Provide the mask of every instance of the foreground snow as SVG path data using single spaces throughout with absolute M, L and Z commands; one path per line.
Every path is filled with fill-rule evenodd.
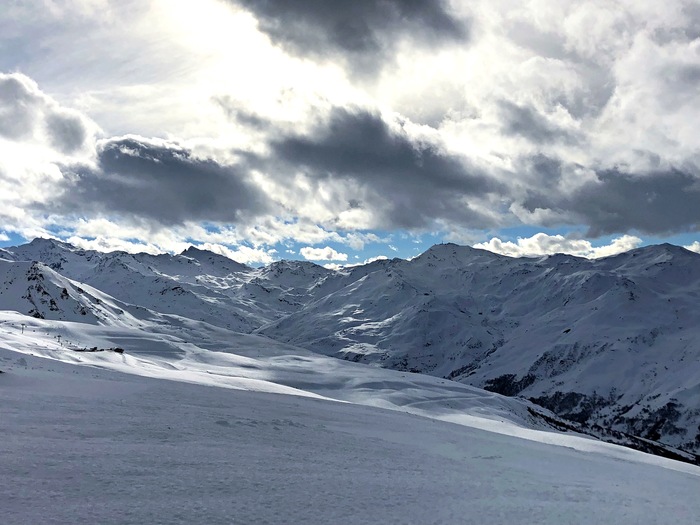
M 248 335 L 217 352 L 187 343 L 173 335 L 32 320 L 22 334 L 18 322 L 27 318 L 4 311 L 0 319 L 0 419 L 4 439 L 0 440 L 0 496 L 3 523 L 647 523 L 695 523 L 700 511 L 700 469 L 581 437 L 540 431 L 519 402 L 448 381 L 346 363 L 287 346 L 269 347 L 270 341 Z M 79 353 L 63 350 L 52 335 L 55 331 L 108 344 L 128 337 L 135 354 Z M 212 346 L 220 344 L 212 332 Z

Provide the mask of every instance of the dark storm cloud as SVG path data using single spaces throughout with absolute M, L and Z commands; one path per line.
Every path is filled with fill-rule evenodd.
M 272 162 L 278 165 L 270 171 L 281 173 L 302 170 L 318 184 L 332 187 L 335 182 L 350 182 L 362 188 L 364 197 L 352 196 L 355 207 L 368 207 L 386 223 L 382 227 L 418 228 L 427 226 L 437 219 L 453 220 L 473 227 L 490 226 L 492 221 L 474 210 L 468 203 L 477 201 L 489 194 L 500 190 L 499 186 L 483 172 L 468 165 L 466 160 L 447 153 L 432 145 L 417 142 L 401 130 L 393 131 L 379 115 L 363 110 L 335 108 L 328 119 L 309 136 L 288 136 L 271 141 L 269 145 L 273 156 Z
M 562 181 L 564 165 L 560 159 L 540 153 L 529 157 L 521 164 L 521 168 L 518 172 L 520 177 L 525 183 L 537 188 L 557 186 Z
M 265 195 L 251 183 L 244 169 L 220 165 L 212 160 L 195 158 L 188 150 L 172 144 L 151 142 L 144 139 L 120 138 L 107 141 L 99 148 L 98 169 L 76 169 L 73 182 L 52 206 L 62 213 L 68 214 L 74 209 L 101 214 L 134 215 L 155 220 L 162 224 L 177 224 L 186 221 L 234 221 L 242 217 L 252 216 L 268 211 L 268 203 Z
M 90 134 L 83 119 L 76 113 L 60 109 L 57 105 L 49 100 L 28 77 L 18 74 L 0 74 L 0 136 L 17 141 L 22 141 L 34 138 L 39 130 L 43 130 L 46 134 L 50 146 L 65 154 L 70 154 L 82 148 Z
M 541 144 L 559 142 L 573 143 L 575 139 L 571 134 L 559 127 L 550 123 L 544 116 L 537 112 L 534 108 L 522 106 L 504 100 L 499 103 L 503 115 L 504 121 L 502 125 L 503 132 L 508 135 L 516 135 L 525 138 L 534 143 Z
M 588 234 L 595 237 L 607 234 L 626 232 L 633 230 L 649 234 L 665 234 L 686 231 L 698 231 L 700 227 L 700 179 L 687 171 L 674 169 L 641 175 L 633 175 L 614 170 L 603 171 L 597 174 L 598 181 L 589 183 L 567 195 L 533 192 L 524 203 L 525 208 L 533 212 L 537 208 L 554 210 L 571 218 L 572 223 L 578 222 L 589 226 Z
M 464 41 L 468 40 L 469 31 L 465 21 L 456 18 L 447 10 L 442 2 L 437 0 L 346 0 L 339 1 L 317 0 L 232 0 L 251 11 L 258 21 L 260 29 L 274 41 L 292 53 L 303 56 L 343 56 L 356 73 L 362 74 L 375 73 L 393 52 L 398 41 L 407 38 L 432 47 L 447 42 Z

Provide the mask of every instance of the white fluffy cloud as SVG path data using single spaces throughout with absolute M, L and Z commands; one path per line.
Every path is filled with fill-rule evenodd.
M 209 242 L 194 245 L 190 243 L 178 241 L 174 244 L 169 244 L 170 250 L 156 244 L 136 242 L 112 237 L 97 237 L 93 239 L 88 239 L 76 236 L 67 237 L 67 242 L 77 247 L 87 250 L 93 250 L 105 252 L 122 251 L 129 253 L 143 253 L 156 254 L 168 251 L 175 253 L 179 253 L 191 246 L 227 257 L 243 264 L 268 264 L 276 260 L 276 250 L 271 248 L 266 249 L 249 247 L 244 245 L 237 246 L 233 248 L 219 244 Z
M 384 255 L 380 255 L 367 259 L 360 264 L 362 265 L 369 264 L 373 262 L 384 260 L 388 260 L 388 257 Z
M 276 260 L 276 249 L 252 248 L 248 246 L 242 245 L 232 249 L 219 244 L 204 243 L 196 246 L 197 248 L 210 251 L 229 258 L 244 264 L 268 264 Z
M 696 241 L 689 245 L 684 246 L 684 248 L 688 249 L 688 250 L 700 253 L 700 241 Z
M 150 243 L 142 243 L 114 238 L 97 237 L 93 239 L 87 239 L 76 236 L 71 236 L 66 240 L 72 245 L 85 250 L 92 250 L 104 252 L 121 251 L 129 253 L 144 253 L 155 254 L 162 253 L 163 250 Z
M 300 249 L 299 254 L 307 260 L 314 261 L 346 261 L 348 257 L 347 254 L 339 252 L 328 246 L 321 248 L 316 248 L 307 246 Z
M 518 238 L 516 242 L 504 241 L 495 237 L 486 242 L 475 244 L 474 247 L 513 257 L 531 257 L 559 253 L 563 253 L 582 257 L 595 258 L 610 256 L 630 250 L 639 246 L 643 241 L 638 237 L 627 235 L 615 239 L 608 245 L 594 247 L 590 241 L 579 239 L 569 239 L 561 235 L 549 235 L 542 232 L 528 238 Z
M 66 174 L 61 170 L 61 165 L 73 162 L 90 163 L 94 156 L 95 135 L 98 131 L 97 125 L 78 112 L 60 105 L 57 101 L 43 93 L 32 79 L 20 73 L 6 74 L 0 73 L 0 227 L 13 231 L 20 229 L 37 232 L 41 229 L 44 213 L 38 213 L 30 208 L 49 205 L 65 191 Z

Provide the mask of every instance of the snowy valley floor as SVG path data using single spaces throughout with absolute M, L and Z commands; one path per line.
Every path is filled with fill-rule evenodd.
M 2 524 L 95 523 L 321 523 L 344 524 L 367 523 L 555 523 L 696 523 L 700 512 L 700 468 L 575 436 L 532 429 L 514 401 L 448 381 L 354 365 L 302 351 L 292 355 L 282 347 L 262 352 L 263 339 L 247 338 L 237 343 L 250 354 L 211 352 L 171 338 L 168 348 L 183 350 L 175 359 L 166 352 L 120 355 L 109 352 L 89 354 L 69 352 L 51 340 L 52 324 L 37 320 L 21 335 L 14 314 L 3 313 L 0 334 L 0 495 Z M 148 335 L 131 330 L 131 338 L 148 348 Z M 114 331 L 104 341 L 127 337 Z M 61 333 L 70 333 L 70 325 L 63 324 Z

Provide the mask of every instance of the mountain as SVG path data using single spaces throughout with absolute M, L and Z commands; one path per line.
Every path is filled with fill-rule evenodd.
M 700 255 L 677 247 L 655 246 L 638 249 L 623 255 L 594 261 L 564 255 L 517 259 L 452 245 L 441 245 L 410 261 L 384 261 L 369 268 L 354 269 L 345 277 L 349 284 L 316 300 L 295 313 L 258 330 L 267 336 L 345 359 L 458 380 L 504 394 L 524 396 L 574 422 L 656 440 L 697 453 L 700 449 L 700 311 L 697 307 L 700 290 Z
M 579 430 L 641 447 L 657 443 L 697 455 L 700 448 L 700 255 L 672 245 L 649 246 L 608 258 L 590 260 L 561 254 L 535 258 L 512 258 L 453 244 L 437 245 L 410 261 L 393 258 L 335 272 L 305 261 L 280 261 L 263 268 L 250 268 L 213 253 L 193 248 L 178 255 L 103 253 L 79 249 L 58 241 L 38 240 L 3 251 L 0 260 L 8 268 L 0 298 L 2 308 L 52 319 L 94 323 L 99 325 L 153 323 L 153 330 L 164 334 L 174 325 L 189 342 L 213 349 L 238 333 L 342 359 L 401 371 L 426 374 L 525 399 L 550 410 Z M 29 278 L 31 268 L 44 276 L 40 291 Z M 65 287 L 69 299 L 61 298 Z
M 137 316 L 147 314 L 146 310 L 137 306 L 126 304 L 88 285 L 69 280 L 41 262 L 14 262 L 0 259 L 0 310 L 19 310 L 34 318 L 76 322 L 94 324 L 122 325 L 137 326 L 141 324 Z

